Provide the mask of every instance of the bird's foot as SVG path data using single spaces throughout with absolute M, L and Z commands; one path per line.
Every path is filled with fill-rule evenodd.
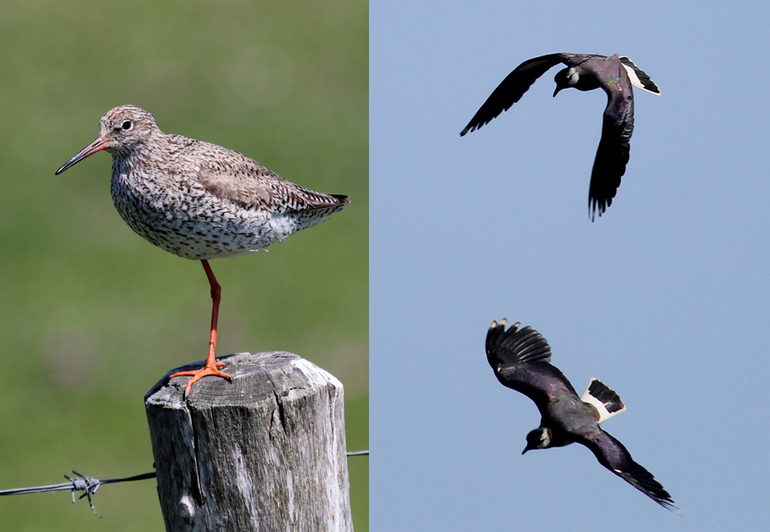
M 227 365 L 223 362 L 215 361 L 214 364 L 206 364 L 204 367 L 197 370 L 182 371 L 174 373 L 168 377 L 171 378 L 187 376 L 192 377 L 186 385 L 184 392 L 185 399 L 189 394 L 193 384 L 204 377 L 211 376 L 221 377 L 231 382 L 231 376 L 219 370 L 218 368 L 223 368 Z

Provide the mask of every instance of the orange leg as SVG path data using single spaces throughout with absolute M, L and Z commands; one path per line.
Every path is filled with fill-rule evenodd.
M 212 270 L 207 260 L 201 260 L 203 266 L 211 286 L 211 294 L 213 305 L 212 312 L 210 338 L 209 350 L 206 362 L 203 368 L 197 370 L 183 371 L 172 374 L 169 379 L 182 376 L 188 376 L 192 377 L 186 385 L 184 393 L 186 398 L 189 394 L 193 383 L 206 376 L 215 376 L 231 380 L 229 375 L 219 370 L 218 368 L 224 368 L 225 364 L 216 360 L 216 350 L 217 328 L 219 308 L 221 297 L 221 287 L 218 283 Z

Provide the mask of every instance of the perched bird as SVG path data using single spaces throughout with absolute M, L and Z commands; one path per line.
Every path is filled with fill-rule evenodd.
M 625 407 L 617 394 L 597 379 L 592 379 L 582 397 L 578 396 L 574 388 L 560 370 L 550 364 L 551 353 L 549 345 L 543 336 L 530 327 L 521 328 L 518 322 L 506 330 L 507 320 L 493 321 L 489 329 L 486 340 L 487 359 L 501 384 L 522 393 L 534 401 L 541 414 L 541 422 L 539 428 L 533 430 L 526 436 L 527 444 L 522 454 L 530 450 L 564 446 L 573 443 L 579 443 L 590 449 L 602 465 L 669 510 L 676 510 L 670 495 L 645 468 L 634 461 L 629 453 L 621 443 L 599 427 L 600 423 L 612 416 L 623 411 Z
M 610 57 L 588 54 L 555 53 L 527 60 L 510 73 L 493 92 L 462 131 L 461 136 L 486 124 L 517 102 L 535 81 L 549 69 L 560 62 L 568 66 L 555 75 L 556 88 L 553 97 L 562 89 L 571 87 L 584 91 L 600 88 L 607 92 L 608 102 L 604 112 L 602 133 L 593 167 L 589 191 L 589 214 L 593 222 L 597 211 L 600 217 L 612 203 L 629 159 L 630 143 L 634 123 L 633 85 L 653 94 L 660 95 L 660 90 L 650 77 L 625 56 L 614 55 Z
M 105 150 L 112 155 L 111 195 L 115 206 L 123 220 L 138 234 L 162 249 L 184 258 L 201 261 L 210 284 L 213 303 L 208 356 L 204 367 L 198 370 L 173 373 L 170 377 L 191 376 L 185 388 L 185 396 L 189 394 L 192 384 L 208 374 L 231 380 L 229 375 L 219 370 L 226 365 L 216 360 L 217 326 L 221 289 L 208 262 L 209 259 L 237 256 L 265 250 L 270 244 L 281 241 L 295 232 L 316 224 L 348 203 L 348 196 L 318 193 L 287 181 L 252 159 L 229 149 L 183 136 L 163 133 L 150 113 L 134 105 L 123 105 L 110 110 L 101 118 L 99 136 L 56 171 L 56 176 L 94 153 Z

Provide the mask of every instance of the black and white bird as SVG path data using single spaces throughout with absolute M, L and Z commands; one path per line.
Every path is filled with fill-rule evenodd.
M 567 67 L 559 71 L 555 77 L 556 87 L 553 96 L 563 89 L 571 87 L 584 91 L 601 88 L 608 94 L 608 102 L 603 115 L 603 128 L 593 167 L 589 191 L 589 214 L 593 222 L 597 213 L 601 216 L 612 203 L 629 159 L 630 143 L 634 121 L 634 109 L 632 85 L 659 96 L 660 90 L 647 74 L 634 64 L 630 58 L 616 54 L 610 57 L 592 54 L 555 53 L 530 59 L 521 64 L 507 76 L 493 92 L 460 134 L 464 135 L 485 125 L 516 103 L 536 80 L 553 66 L 563 62 Z
M 672 511 L 676 510 L 672 498 L 659 482 L 643 467 L 634 461 L 627 450 L 621 443 L 599 427 L 602 422 L 625 409 L 624 405 L 617 394 L 597 379 L 592 379 L 582 397 L 578 396 L 572 385 L 559 369 L 550 364 L 551 353 L 550 346 L 542 335 L 528 326 L 521 329 L 518 322 L 506 330 L 506 319 L 499 322 L 493 321 L 489 329 L 486 340 L 487 359 L 499 381 L 505 386 L 520 392 L 534 401 L 541 414 L 541 425 L 526 436 L 527 444 L 522 454 L 530 450 L 564 446 L 573 443 L 579 443 L 591 450 L 602 465 L 644 493 L 660 505 Z

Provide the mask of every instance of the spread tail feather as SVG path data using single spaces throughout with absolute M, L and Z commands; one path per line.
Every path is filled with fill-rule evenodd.
M 660 95 L 661 92 L 659 88 L 655 83 L 646 73 L 633 63 L 631 59 L 626 56 L 621 56 L 620 59 L 627 72 L 632 85 L 653 94 Z
M 615 415 L 627 409 L 618 395 L 618 394 L 596 378 L 592 378 L 589 382 L 587 387 L 581 397 L 582 401 L 592 405 L 596 408 L 598 414 L 598 418 L 597 422 L 600 424 Z

